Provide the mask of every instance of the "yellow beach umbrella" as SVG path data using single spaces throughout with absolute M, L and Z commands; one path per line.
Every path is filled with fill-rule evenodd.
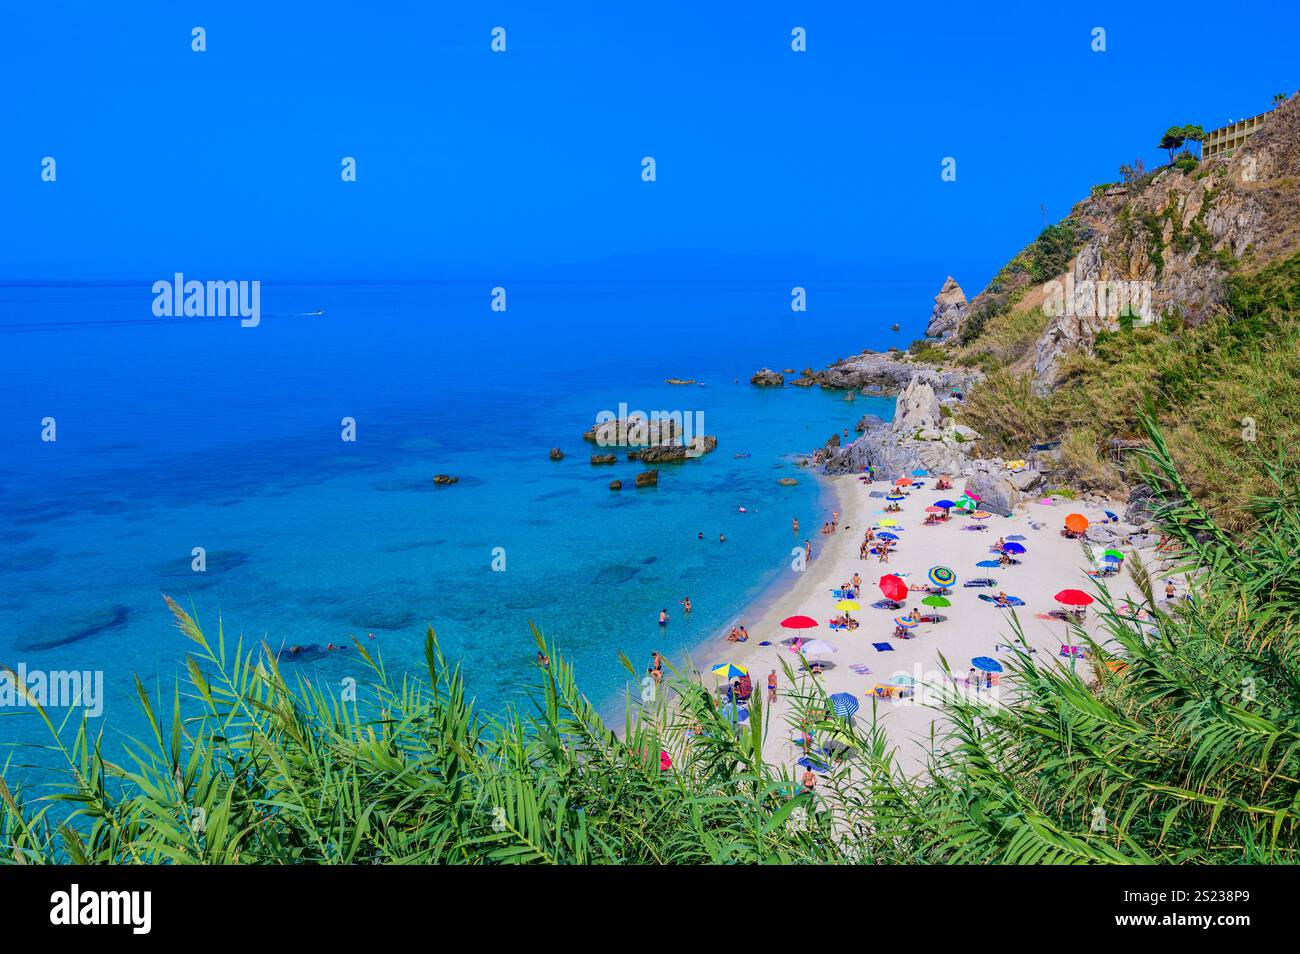
M 854 611 L 862 609 L 857 601 L 849 599 L 841 599 L 835 604 L 835 608 L 842 611 Z

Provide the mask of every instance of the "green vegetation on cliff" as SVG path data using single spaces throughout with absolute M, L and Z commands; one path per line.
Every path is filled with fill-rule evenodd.
M 1070 477 L 1111 490 L 1122 482 L 1119 466 L 1103 453 L 1110 439 L 1140 437 L 1139 413 L 1150 407 L 1167 432 L 1170 451 L 1195 493 L 1232 528 L 1250 522 L 1249 503 L 1267 487 L 1267 469 L 1280 447 L 1291 443 L 1300 419 L 1300 255 L 1292 255 L 1250 275 L 1238 274 L 1228 280 L 1226 301 L 1217 314 L 1195 326 L 1173 315 L 1147 326 L 1122 327 L 1097 335 L 1091 353 L 1078 349 L 1065 357 L 1059 382 L 1053 391 L 1040 397 L 1031 386 L 1031 371 L 1009 367 L 1030 348 L 1046 319 L 1037 311 L 1006 314 L 963 349 L 990 375 L 969 396 L 961 418 L 983 434 L 987 451 L 1021 453 L 1026 443 L 1049 438 L 1069 437 L 1065 465 Z

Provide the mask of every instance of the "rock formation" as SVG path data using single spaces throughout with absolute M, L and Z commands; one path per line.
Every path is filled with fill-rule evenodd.
M 751 384 L 756 386 L 765 387 L 780 387 L 784 386 L 785 380 L 782 374 L 767 368 L 763 368 L 756 373 L 751 377 Z
M 948 276 L 940 292 L 934 299 L 935 303 L 926 331 L 926 336 L 943 340 L 950 338 L 959 332 L 967 314 L 968 302 L 962 289 L 952 277 Z

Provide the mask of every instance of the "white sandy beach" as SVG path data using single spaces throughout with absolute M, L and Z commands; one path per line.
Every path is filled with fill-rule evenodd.
M 829 511 L 791 543 L 800 546 L 810 530 L 814 558 L 786 595 L 776 598 L 757 618 L 738 618 L 750 631 L 747 644 L 721 642 L 705 648 L 695 662 L 709 685 L 709 668 L 725 661 L 748 667 L 756 693 L 765 692 L 768 672 L 778 670 L 779 700 L 769 710 L 765 758 L 799 772 L 794 763 L 802 754 L 787 723 L 791 705 L 782 697 L 789 684 L 780 661 L 799 671 L 799 658 L 780 642 L 796 635 L 823 639 L 838 651 L 822 658 L 834 665 L 818 677 L 828 694 L 850 692 L 862 703 L 856 720 L 870 720 L 873 689 L 900 672 L 936 686 L 941 682 L 941 652 L 955 676 L 964 679 L 973 656 L 1008 657 L 1004 647 L 1012 638 L 1009 612 L 976 597 L 1003 591 L 1026 601 L 1017 611 L 1027 643 L 1037 650 L 1037 658 L 1069 663 L 1060 657 L 1061 644 L 1069 642 L 1067 623 L 1039 616 L 1062 608 L 1053 595 L 1066 588 L 1095 591 L 1086 570 L 1095 568 L 1078 540 L 1060 535 L 1066 514 L 1081 513 L 1091 521 L 1104 522 L 1103 508 L 1122 513 L 1122 505 L 1095 506 L 1062 498 L 1051 506 L 1035 501 L 1020 506 L 1011 518 L 994 515 L 984 520 L 985 532 L 962 529 L 977 522 L 953 512 L 950 520 L 935 526 L 922 526 L 925 507 L 942 498 L 957 499 L 965 484 L 959 478 L 951 491 L 934 491 L 932 477 L 902 501 L 902 513 L 884 513 L 885 501 L 869 492 L 889 490 L 890 484 L 845 476 L 830 478 L 840 502 L 841 519 L 837 533 L 821 535 L 821 520 L 830 520 Z M 928 583 L 927 572 L 935 564 L 950 567 L 957 575 L 942 622 L 920 624 L 908 640 L 893 638 L 896 617 L 916 606 L 922 614 L 937 612 L 919 602 L 927 593 L 909 593 L 903 610 L 895 612 L 870 606 L 882 597 L 878 582 L 885 573 L 900 574 L 910 587 Z M 912 701 L 879 701 L 879 712 L 906 772 L 922 764 L 936 711 Z M 862 579 L 856 630 L 830 630 L 827 622 L 838 614 L 832 592 L 857 572 Z M 882 565 L 874 555 L 858 558 L 865 530 L 890 517 L 898 521 L 898 547 Z M 982 568 L 976 562 L 997 558 L 990 550 L 999 537 L 1021 534 L 1026 551 L 1019 566 Z M 780 621 L 798 613 L 816 619 L 818 628 L 798 631 L 782 628 Z M 1107 580 L 1112 593 L 1126 593 L 1134 587 L 1125 570 Z M 981 576 L 997 580 L 995 588 L 965 588 L 962 583 Z M 1153 554 L 1120 547 L 1126 555 L 1137 554 L 1150 568 Z M 1090 609 L 1085 626 L 1093 633 L 1097 618 Z M 889 643 L 894 651 L 880 652 L 872 643 Z M 870 675 L 852 670 L 854 664 L 869 666 Z

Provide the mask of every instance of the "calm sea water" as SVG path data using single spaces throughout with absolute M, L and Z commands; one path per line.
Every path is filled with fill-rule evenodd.
M 788 284 L 519 284 L 510 287 L 506 313 L 489 310 L 487 284 L 263 285 L 261 327 L 246 330 L 230 319 L 153 319 L 148 281 L 118 284 L 0 287 L 0 443 L 0 663 L 36 670 L 103 670 L 109 738 L 142 730 L 132 678 L 170 689 L 189 645 L 172 627 L 162 593 L 193 607 L 202 624 L 277 647 L 368 641 L 396 671 L 421 667 L 424 624 L 433 624 L 447 652 L 465 665 L 471 691 L 489 708 L 520 700 L 533 673 L 530 621 L 561 643 L 593 701 L 611 703 L 626 680 L 618 650 L 640 662 L 654 647 L 673 652 L 706 640 L 788 571 L 792 518 L 814 531 L 828 508 L 818 484 L 790 461 L 870 411 L 889 416 L 891 400 L 845 401 L 817 390 L 753 388 L 747 380 L 756 368 L 819 365 L 843 354 L 911 339 L 886 330 L 895 320 L 917 326 L 929 290 L 845 283 L 820 289 L 803 315 L 790 312 Z M 721 445 L 711 456 L 662 468 L 658 489 L 630 490 L 637 464 L 593 467 L 581 435 L 601 410 L 698 411 Z M 287 668 L 324 680 L 341 680 L 359 665 L 352 652 L 310 654 Z M 45 737 L 31 712 L 0 709 L 0 742 Z M 207 572 L 191 571 L 193 547 L 206 548 Z M 340 439 L 344 417 L 356 419 L 357 441 Z M 437 489 L 434 473 L 459 474 L 459 485 Z M 56 420 L 57 441 L 40 440 L 46 417 Z M 666 386 L 669 376 L 699 379 L 699 386 Z M 491 569 L 495 548 L 504 548 L 505 572 Z M 666 632 L 656 624 L 663 606 L 674 613 Z M 689 594 L 695 611 L 685 619 L 677 602 Z M 559 464 L 547 459 L 552 445 L 569 455 Z M 800 477 L 793 489 L 776 484 L 783 475 Z M 609 491 L 615 477 L 630 489 Z

